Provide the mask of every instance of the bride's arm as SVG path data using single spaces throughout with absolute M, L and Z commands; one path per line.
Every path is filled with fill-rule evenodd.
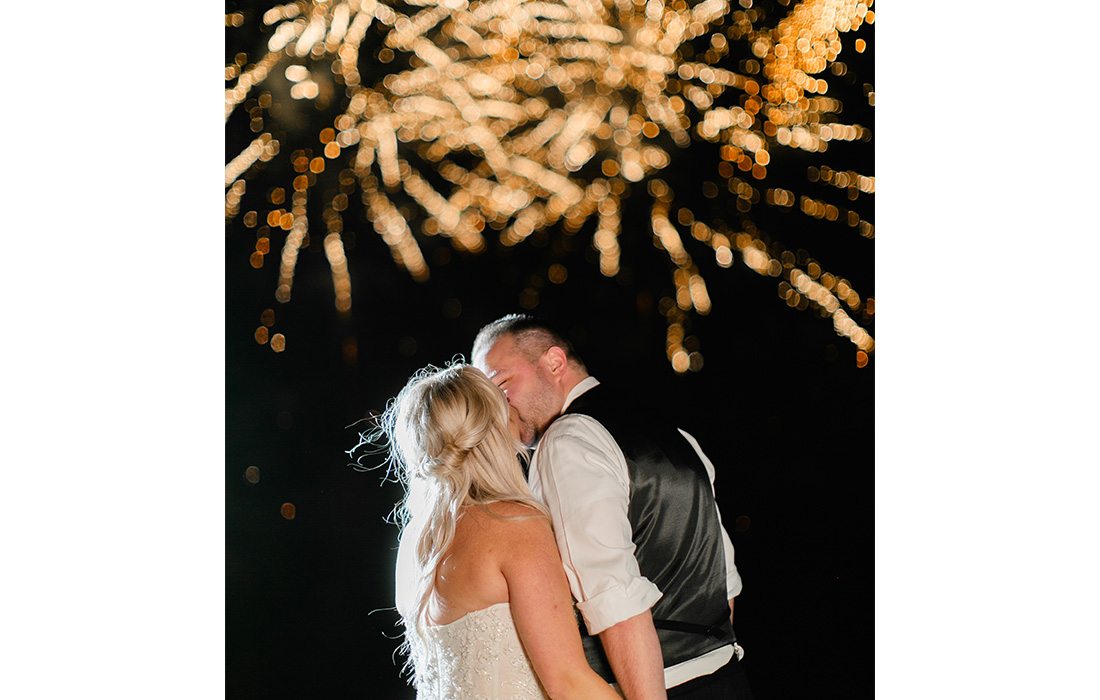
M 539 516 L 508 522 L 508 533 L 501 558 L 501 570 L 507 582 L 510 606 L 519 636 L 541 683 L 551 698 L 571 698 L 619 700 L 618 694 L 590 668 L 584 654 L 570 593 L 549 520 Z

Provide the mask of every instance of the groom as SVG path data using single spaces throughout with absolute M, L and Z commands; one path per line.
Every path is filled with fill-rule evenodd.
M 720 521 L 713 494 L 713 467 L 692 436 L 642 412 L 636 404 L 624 406 L 592 377 L 567 340 L 531 316 L 512 314 L 487 325 L 478 332 L 471 355 L 474 361 L 505 393 L 517 416 L 523 443 L 535 447 L 528 480 L 534 495 L 548 505 L 569 584 L 583 620 L 582 637 L 589 664 L 607 680 L 616 682 L 627 699 L 665 697 L 682 698 L 751 698 L 732 627 L 733 603 L 741 588 L 732 545 Z

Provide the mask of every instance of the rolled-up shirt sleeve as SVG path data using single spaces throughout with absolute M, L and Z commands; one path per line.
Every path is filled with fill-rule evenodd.
M 569 584 L 589 633 L 595 635 L 650 608 L 662 595 L 659 589 L 640 573 L 628 517 L 629 479 L 624 456 L 606 429 L 591 417 L 570 414 L 557 420 L 540 441 L 533 468 L 532 490 L 547 504 Z

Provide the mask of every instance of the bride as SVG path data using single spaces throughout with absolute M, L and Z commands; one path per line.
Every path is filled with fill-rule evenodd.
M 397 511 L 403 526 L 397 564 L 397 608 L 401 616 L 419 698 L 579 698 L 614 699 L 620 696 L 587 666 L 563 568 L 545 508 L 531 497 L 516 456 L 523 451 L 504 395 L 481 371 L 469 365 L 455 364 L 443 369 L 428 367 L 414 375 L 384 413 L 382 425 L 390 440 L 390 456 L 407 492 Z

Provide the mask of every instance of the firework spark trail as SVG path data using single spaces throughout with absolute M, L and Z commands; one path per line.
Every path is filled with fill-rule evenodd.
M 294 273 L 300 249 L 308 233 L 308 219 L 306 215 L 308 196 L 305 191 L 295 191 L 292 197 L 292 212 L 288 215 L 293 218 L 290 230 L 281 253 L 279 277 L 276 293 L 277 300 L 283 303 L 290 301 L 293 282 Z
M 382 193 L 378 191 L 373 177 L 366 175 L 360 181 L 363 202 L 367 210 L 369 218 L 376 231 L 390 248 L 392 256 L 396 263 L 407 269 L 414 279 L 421 281 L 428 279 L 429 271 L 423 255 L 404 218 L 388 198 Z
M 278 141 L 273 140 L 270 133 L 264 133 L 251 142 L 243 151 L 225 166 L 225 187 L 229 187 L 251 166 L 259 159 L 271 159 L 278 151 Z
M 316 4 L 292 3 L 267 10 L 262 21 L 273 28 L 266 55 L 226 92 L 226 119 L 282 58 L 333 59 L 332 72 L 345 84 L 346 108 L 335 120 L 334 154 L 346 149 L 369 218 L 395 258 L 416 279 L 427 279 L 428 270 L 405 209 L 390 199 L 401 192 L 425 214 L 418 228 L 425 235 L 443 234 L 462 250 L 483 251 L 486 226 L 499 231 L 501 244 L 514 245 L 553 225 L 577 232 L 590 217 L 597 219 L 592 244 L 599 253 L 601 273 L 618 274 L 625 184 L 648 181 L 651 230 L 674 264 L 675 306 L 668 310 L 670 359 L 678 372 L 701 364 L 674 339 L 682 336 L 687 312 L 706 314 L 712 308 L 706 285 L 670 216 L 672 193 L 655 175 L 674 160 L 668 146 L 680 149 L 697 139 L 721 145 L 723 173 L 742 213 L 761 198 L 750 180 L 767 181 L 773 150 L 785 147 L 824 153 L 830 141 L 870 140 L 870 132 L 862 125 L 838 123 L 841 101 L 825 96 L 827 81 L 816 77 L 841 54 L 840 35 L 873 20 L 869 0 L 804 0 L 770 29 L 755 28 L 755 13 L 731 9 L 727 0 L 707 0 L 695 6 L 651 0 L 640 7 L 629 0 L 491 1 L 468 4 L 463 0 L 405 2 L 409 15 L 376 0 Z M 749 221 L 744 232 L 717 230 L 693 220 L 691 236 L 711 246 L 720 267 L 731 267 L 735 249 L 749 268 L 775 278 L 782 273 L 798 309 L 811 303 L 833 317 L 837 332 L 869 352 L 874 340 L 844 312 L 832 291 L 786 261 L 789 251 L 771 252 Z M 766 204 L 786 209 L 799 201 L 802 214 L 834 221 L 842 217 L 864 237 L 873 237 L 873 225 L 856 213 L 773 186 L 766 191 Z M 372 86 L 363 85 L 358 63 L 370 27 L 382 34 L 382 49 L 399 68 Z M 304 203 L 284 246 L 278 298 L 286 301 L 306 225 Z M 730 41 L 741 41 L 761 62 L 761 80 L 716 65 L 730 52 Z M 873 179 L 846 171 L 843 177 L 820 178 L 854 196 L 873 191 Z M 225 168 L 227 188 L 264 154 L 255 142 Z M 425 174 L 428 169 L 454 186 L 450 192 L 439 191 Z M 684 49 L 710 32 L 709 45 L 702 56 Z M 727 90 L 741 96 L 740 106 L 728 104 Z M 729 30 L 715 32 L 716 21 L 729 19 Z M 335 276 L 340 253 L 328 256 Z
M 241 74 L 235 87 L 226 90 L 225 101 L 225 118 L 227 121 L 235 109 L 247 96 L 253 87 L 263 82 L 268 76 L 271 70 L 283 57 L 282 53 L 271 51 L 252 69 Z
M 325 221 L 329 231 L 324 240 L 324 251 L 331 267 L 336 309 L 341 312 L 351 311 L 351 283 L 348 269 L 345 249 L 341 235 L 343 225 L 341 217 L 330 208 L 326 208 L 325 213 Z

